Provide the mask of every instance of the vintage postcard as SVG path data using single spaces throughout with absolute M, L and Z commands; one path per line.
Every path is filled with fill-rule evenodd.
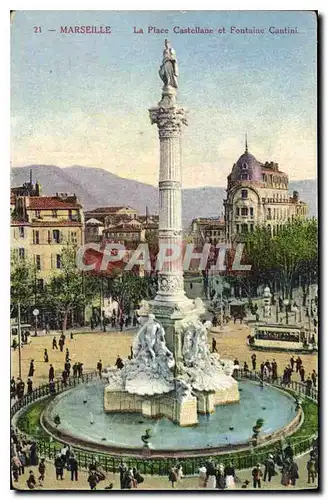
M 318 352 L 320 345 L 317 190 L 317 11 L 11 11 L 11 288 L 10 319 L 11 488 L 17 490 L 259 490 L 319 490 Z

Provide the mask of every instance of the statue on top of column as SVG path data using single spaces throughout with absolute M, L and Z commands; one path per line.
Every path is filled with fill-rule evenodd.
M 178 73 L 178 66 L 175 52 L 170 43 L 166 38 L 165 40 L 165 45 L 163 53 L 163 60 L 159 72 L 160 77 L 164 83 L 165 86 L 170 86 L 178 89 L 178 79 L 177 81 Z

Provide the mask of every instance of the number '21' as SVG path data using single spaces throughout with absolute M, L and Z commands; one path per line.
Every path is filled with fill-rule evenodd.
M 34 33 L 41 33 L 41 26 L 34 26 Z

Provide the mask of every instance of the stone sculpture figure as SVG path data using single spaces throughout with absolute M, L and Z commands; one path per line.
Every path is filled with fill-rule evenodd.
M 171 47 L 170 43 L 166 38 L 165 45 L 163 53 L 163 60 L 159 72 L 160 77 L 164 83 L 165 86 L 170 86 L 178 89 L 178 79 L 177 81 L 178 73 L 178 66 L 174 49 Z

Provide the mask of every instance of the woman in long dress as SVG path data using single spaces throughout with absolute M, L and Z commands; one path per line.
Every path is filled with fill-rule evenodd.
M 232 465 L 232 463 L 231 463 L 225 468 L 224 475 L 225 473 L 226 488 L 229 489 L 234 489 L 235 487 L 235 470 Z
M 175 52 L 168 41 L 169 40 L 165 40 L 165 47 L 163 53 L 163 60 L 159 72 L 160 77 L 164 83 L 165 86 L 170 86 L 176 88 L 178 87 L 177 76 L 178 78 L 178 67 Z

